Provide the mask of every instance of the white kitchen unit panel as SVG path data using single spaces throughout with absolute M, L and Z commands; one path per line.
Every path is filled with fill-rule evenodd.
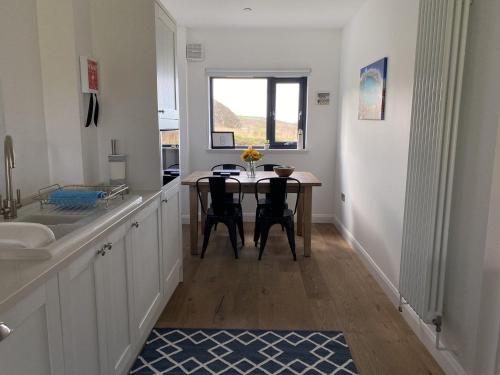
M 63 328 L 65 344 L 66 367 L 69 374 L 123 374 L 133 355 L 134 334 L 133 329 L 131 284 L 132 285 L 131 250 L 127 235 L 131 224 L 128 221 L 115 229 L 59 274 Z
M 156 15 L 155 19 L 156 25 L 156 47 L 157 69 L 158 114 L 159 117 L 160 129 L 165 129 L 178 128 L 179 112 L 178 84 L 177 75 L 176 46 L 176 26 L 174 22 L 160 6 L 156 5 Z
M 180 188 L 178 183 L 162 193 L 162 229 L 163 251 L 164 288 L 165 298 L 168 302 L 177 286 L 182 280 L 183 257 L 182 248 L 182 232 L 180 217 Z
M 92 247 L 66 268 L 59 273 L 59 284 L 61 304 L 61 313 L 63 329 L 64 352 L 66 369 L 67 374 L 81 375 L 92 374 L 107 374 L 106 329 L 105 294 L 103 288 L 104 282 L 103 277 L 104 257 L 97 253 L 103 251 L 104 242 L 100 245 Z
M 147 335 L 156 318 L 159 309 L 162 305 L 162 265 L 160 227 L 161 218 L 160 213 L 160 200 L 156 199 L 132 218 L 130 238 L 132 244 L 133 292 L 134 299 L 135 325 L 139 333 L 139 337 L 143 338 Z
M 133 316 L 132 271 L 132 252 L 130 240 L 127 235 L 130 228 L 130 223 L 126 222 L 106 237 L 108 250 L 104 256 L 104 291 L 105 295 L 104 306 L 106 313 L 106 326 L 108 365 L 108 374 L 122 374 L 126 372 L 126 367 L 134 355 L 133 348 L 136 335 L 134 331 Z
M 6 375 L 20 374 L 27 375 L 52 375 L 65 374 L 64 365 L 62 337 L 60 321 L 59 299 L 57 278 L 54 277 L 22 300 L 11 309 L 0 315 L 0 321 L 12 330 L 11 334 L 0 341 L 0 375 Z

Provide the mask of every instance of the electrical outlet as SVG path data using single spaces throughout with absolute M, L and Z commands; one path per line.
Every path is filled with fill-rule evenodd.
M 344 202 L 346 201 L 346 197 L 345 193 L 341 193 L 341 201 Z

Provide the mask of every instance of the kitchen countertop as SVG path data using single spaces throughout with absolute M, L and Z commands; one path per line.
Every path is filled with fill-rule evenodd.
M 132 191 L 125 196 L 125 201 L 117 200 L 113 201 L 107 211 L 91 222 L 61 238 L 49 246 L 56 246 L 60 248 L 54 256 L 47 260 L 0 260 L 0 313 L 12 307 L 28 294 L 37 288 L 79 256 L 81 252 L 85 250 L 87 246 L 100 237 L 104 232 L 121 223 L 160 195 L 162 191 Z

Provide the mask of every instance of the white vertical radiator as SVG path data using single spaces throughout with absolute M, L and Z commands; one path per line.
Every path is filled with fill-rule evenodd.
M 421 0 L 420 4 L 412 110 L 403 235 L 400 280 L 399 288 L 403 303 L 409 304 L 422 320 L 428 323 L 435 323 L 439 331 L 442 311 L 449 217 L 455 153 L 456 134 L 458 121 L 464 58 L 470 0 Z

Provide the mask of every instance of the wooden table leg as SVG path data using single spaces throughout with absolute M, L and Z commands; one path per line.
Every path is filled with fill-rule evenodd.
M 304 208 L 303 203 L 304 205 L 303 193 L 299 194 L 299 200 L 297 208 L 297 231 L 296 231 L 298 236 L 302 236 L 303 234 L 304 213 Z
M 304 256 L 307 257 L 311 256 L 311 244 L 312 240 L 311 236 L 312 216 L 312 187 L 307 185 L 304 189 L 303 200 L 303 217 L 304 215 L 303 223 L 303 228 L 304 250 Z
M 190 244 L 191 254 L 194 255 L 198 254 L 198 202 L 197 191 L 196 186 L 190 186 Z
M 200 192 L 201 196 L 201 201 L 202 199 L 204 209 L 207 210 L 208 206 L 208 191 L 202 191 Z M 204 230 L 205 226 L 206 214 L 201 209 L 201 223 L 202 233 Z

